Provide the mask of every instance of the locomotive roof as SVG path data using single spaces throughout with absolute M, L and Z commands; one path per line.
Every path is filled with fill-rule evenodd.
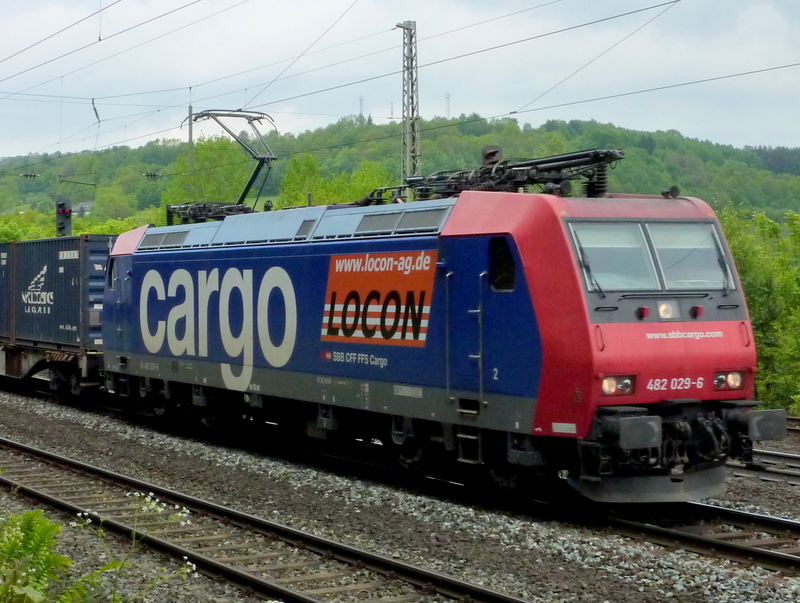
M 372 206 L 319 206 L 231 216 L 222 221 L 149 228 L 136 247 L 137 252 L 154 251 L 168 249 L 271 244 L 323 240 L 427 234 L 439 234 L 456 199 L 439 199 L 405 204 L 395 204 Z
M 460 194 L 461 203 L 454 198 L 368 206 L 341 205 L 319 206 L 229 216 L 221 221 L 136 229 L 119 237 L 112 255 L 181 249 L 295 243 L 363 238 L 377 238 L 420 235 L 471 235 L 489 232 L 512 232 L 519 223 L 537 219 L 538 212 L 549 206 L 548 212 L 562 217 L 611 218 L 625 218 L 710 219 L 715 215 L 709 206 L 698 199 L 684 197 L 670 198 L 627 195 L 611 195 L 595 199 L 564 198 L 547 195 L 522 195 L 511 193 L 465 191 Z M 536 197 L 545 203 L 520 203 L 520 197 Z M 538 206 L 540 210 L 529 213 Z

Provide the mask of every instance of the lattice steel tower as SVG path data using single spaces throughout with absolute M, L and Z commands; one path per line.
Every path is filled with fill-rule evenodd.
M 404 182 L 406 177 L 419 175 L 420 161 L 419 108 L 417 55 L 416 44 L 416 21 L 405 21 L 396 25 L 404 31 L 404 59 L 403 82 L 403 100 L 402 121 L 404 130 L 401 175 Z

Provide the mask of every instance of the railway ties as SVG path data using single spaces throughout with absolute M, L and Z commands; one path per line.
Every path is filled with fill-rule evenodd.
M 490 603 L 525 603 L 521 599 L 297 530 L 225 507 L 0 438 L 0 483 L 59 508 L 102 523 L 103 527 L 140 540 L 146 545 L 191 562 L 201 571 L 288 603 L 331 603 L 343 598 L 360 603 L 437 603 L 454 599 Z
M 608 520 L 621 533 L 649 541 L 660 545 L 723 558 L 776 571 L 800 575 L 800 522 L 788 520 L 701 503 L 684 503 L 670 506 L 665 513 L 653 513 L 658 519 L 625 519 L 613 516 Z
M 728 470 L 731 474 L 740 477 L 756 477 L 764 481 L 782 482 L 793 485 L 800 485 L 800 455 L 757 449 L 753 451 L 753 462 L 746 464 L 735 462 L 727 463 Z

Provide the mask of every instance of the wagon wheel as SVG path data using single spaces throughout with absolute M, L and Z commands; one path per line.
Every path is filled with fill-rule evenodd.
M 69 378 L 69 390 L 71 395 L 76 397 L 80 396 L 82 391 L 81 382 L 81 378 L 78 372 L 72 372 Z

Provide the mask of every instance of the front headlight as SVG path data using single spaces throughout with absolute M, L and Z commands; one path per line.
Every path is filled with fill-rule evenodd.
M 602 394 L 606 396 L 615 396 L 632 395 L 635 390 L 635 376 L 609 376 L 603 378 L 601 386 Z
M 745 384 L 745 379 L 743 373 L 740 371 L 732 371 L 728 372 L 720 372 L 715 374 L 714 381 L 714 388 L 720 390 L 736 390 L 743 389 Z
M 672 300 L 663 300 L 658 302 L 658 308 L 659 318 L 662 320 L 680 320 L 680 312 L 676 301 Z

